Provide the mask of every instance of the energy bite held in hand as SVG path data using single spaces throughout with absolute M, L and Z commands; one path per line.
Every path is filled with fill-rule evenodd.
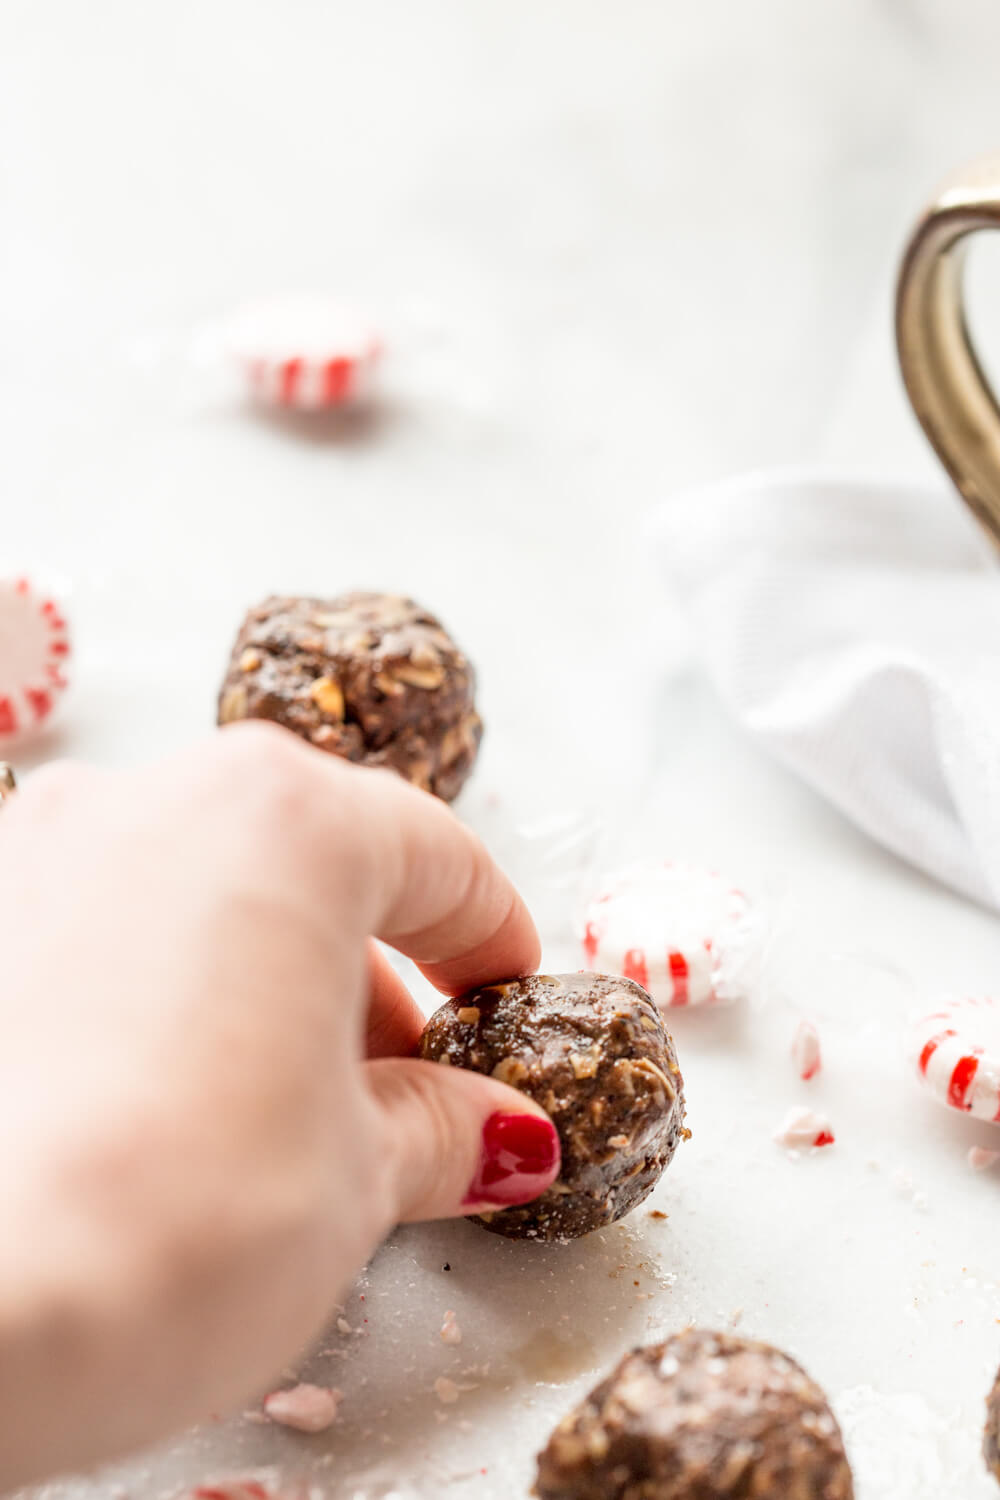
M 642 988 L 628 980 L 588 972 L 552 976 L 540 975 L 480 989 L 446 1003 L 429 1019 L 421 1041 L 422 1058 L 488 1074 L 526 1094 L 547 1111 L 559 1134 L 563 1162 L 558 1180 L 534 1203 L 476 1217 L 489 1230 L 509 1237 L 554 1240 L 579 1237 L 621 1218 L 649 1195 L 685 1135 L 683 1083 L 675 1051 L 656 1007 Z
M 320 749 L 360 764 L 386 767 L 446 801 L 454 800 L 474 766 L 483 728 L 474 704 L 475 670 L 437 619 L 409 598 L 358 591 L 332 600 L 273 596 L 249 611 L 236 640 L 217 706 L 220 725 L 252 717 L 279 723 Z
M 689 1330 L 662 1343 L 633 1351 L 559 1424 L 539 1458 L 535 1492 L 540 1500 L 747 1500 L 779 1496 L 786 1500 L 853 1500 L 853 1482 L 840 1431 L 823 1392 L 789 1356 L 766 1344 L 702 1330 Z

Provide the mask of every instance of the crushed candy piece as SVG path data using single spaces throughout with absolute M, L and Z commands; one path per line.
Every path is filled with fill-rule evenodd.
M 336 1418 L 342 1395 L 341 1390 L 302 1383 L 290 1389 L 273 1392 L 264 1399 L 263 1411 L 271 1421 L 307 1433 L 317 1433 L 331 1426 Z
M 443 1404 L 452 1404 L 457 1402 L 460 1393 L 458 1385 L 447 1377 L 438 1377 L 434 1383 L 434 1390 L 437 1397 Z
M 969 1151 L 967 1155 L 968 1164 L 973 1170 L 980 1171 L 990 1170 L 1000 1158 L 1000 1151 L 991 1150 L 974 1145 Z
M 443 1342 L 450 1345 L 459 1345 L 462 1341 L 462 1333 L 453 1310 L 446 1310 L 440 1331 L 440 1337 Z
M 820 1072 L 822 1065 L 821 1049 L 818 1032 L 812 1023 L 802 1020 L 797 1028 L 793 1042 L 792 1054 L 801 1081 L 809 1081 Z
M 235 1477 L 197 1486 L 185 1495 L 184 1500 L 292 1500 L 292 1495 L 284 1491 L 280 1496 L 277 1490 L 259 1480 L 248 1477 Z
M 802 1107 L 793 1107 L 788 1112 L 783 1122 L 774 1135 L 774 1141 L 788 1149 L 797 1150 L 823 1147 L 834 1144 L 835 1139 L 834 1132 L 828 1120 L 812 1110 Z

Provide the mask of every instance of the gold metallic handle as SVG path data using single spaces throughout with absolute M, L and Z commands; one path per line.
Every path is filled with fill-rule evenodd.
M 900 266 L 896 304 L 896 340 L 903 377 L 913 408 L 934 448 L 969 506 L 995 543 L 1000 548 L 1000 409 L 984 374 L 971 341 L 965 313 L 963 275 L 968 236 L 981 229 L 1000 229 L 1000 159 L 999 155 L 969 166 L 952 176 L 916 225 Z
M 8 763 L 0 761 L 0 806 L 16 789 L 16 781 L 13 769 Z

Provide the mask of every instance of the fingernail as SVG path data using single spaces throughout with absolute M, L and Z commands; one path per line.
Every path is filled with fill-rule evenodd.
M 537 1197 L 550 1185 L 561 1158 L 560 1142 L 555 1128 L 547 1118 L 532 1114 L 512 1114 L 497 1112 L 488 1118 L 483 1128 L 479 1167 L 462 1205 L 481 1204 L 509 1206 L 528 1202 Z

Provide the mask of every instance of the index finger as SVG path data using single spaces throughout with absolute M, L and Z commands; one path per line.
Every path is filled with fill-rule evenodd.
M 290 865 L 277 858 L 269 869 L 279 895 L 288 880 L 307 876 L 323 922 L 332 902 L 343 912 L 350 906 L 350 925 L 367 937 L 377 937 L 414 960 L 431 983 L 445 994 L 457 995 L 474 986 L 529 974 L 537 968 L 541 950 L 535 926 L 520 896 L 478 838 L 436 797 L 417 789 L 389 770 L 358 766 L 314 748 L 283 727 L 248 720 L 217 731 L 211 742 L 218 777 L 227 791 L 236 787 L 264 817 L 281 850 L 295 849 Z M 189 752 L 191 760 L 202 766 L 205 749 Z
M 371 859 L 368 898 L 370 932 L 414 960 L 431 983 L 446 995 L 458 995 L 475 986 L 534 972 L 540 960 L 540 944 L 535 925 L 521 897 L 478 838 L 441 801 L 409 785 L 390 772 L 351 768 L 353 821 Z

